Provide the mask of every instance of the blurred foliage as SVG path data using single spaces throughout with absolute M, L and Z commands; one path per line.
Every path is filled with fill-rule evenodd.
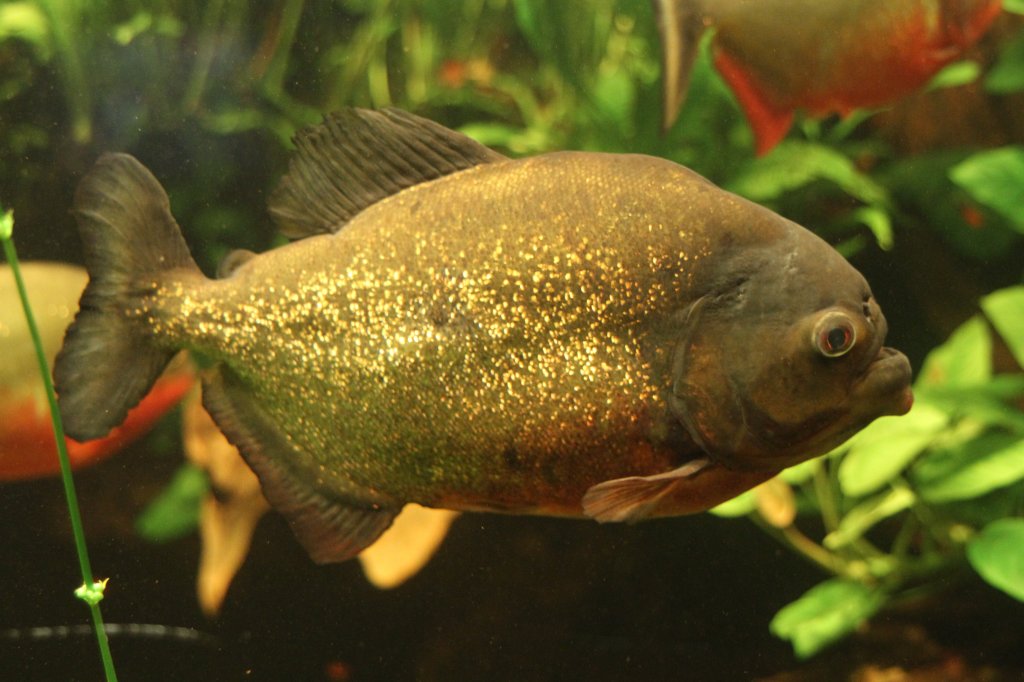
M 950 169 L 950 176 L 954 182 L 965 190 L 978 202 L 996 211 L 1007 221 L 1007 225 L 1018 232 L 1024 233 L 1024 213 L 1020 212 L 1024 204 L 1024 148 L 1017 146 L 1008 146 L 997 149 L 977 153 Z
M 118 149 L 138 154 L 167 185 L 175 211 L 207 272 L 232 248 L 270 248 L 276 239 L 263 209 L 264 198 L 284 169 L 292 132 L 343 105 L 402 107 L 439 121 L 513 155 L 577 149 L 656 154 L 676 161 L 813 229 L 869 270 L 876 287 L 904 304 L 886 309 L 901 346 L 927 347 L 961 326 L 923 361 L 914 410 L 904 418 L 880 420 L 830 456 L 784 472 L 777 483 L 724 504 L 719 513 L 749 516 L 783 542 L 835 575 L 780 612 L 771 627 L 804 657 L 847 633 L 887 604 L 937 589 L 961 568 L 971 565 L 983 579 L 1019 600 L 1024 592 L 1021 564 L 1024 433 L 1021 375 L 994 371 L 991 358 L 1005 346 L 1018 364 L 1024 362 L 1024 290 L 1017 286 L 1024 257 L 1024 140 L 1010 138 L 990 149 L 960 138 L 909 156 L 878 112 L 859 111 L 844 119 L 803 120 L 769 156 L 754 158 L 752 135 L 730 92 L 712 66 L 706 35 L 680 119 L 668 133 L 661 133 L 659 47 L 648 0 L 334 0 L 308 3 L 301 0 L 156 0 L 143 5 L 125 0 L 19 0 L 0 4 L 0 191 L 27 225 L 70 227 L 66 213 L 74 183 L 99 151 Z M 972 58 L 943 69 L 929 85 L 931 96 L 953 87 L 1000 103 L 1024 90 L 1024 33 L 1013 29 L 990 60 Z M 173 495 L 159 504 L 173 513 L 141 521 L 148 533 L 179 532 Z M 984 314 L 967 319 L 951 302 L 1000 288 L 979 301 Z M 817 542 L 796 528 L 808 515 L 819 517 L 825 533 Z M 203 481 L 185 476 L 173 489 L 193 502 Z M 917 248 L 922 243 L 952 260 L 946 271 Z M 38 252 L 51 253 L 50 231 L 40 228 Z M 1021 0 L 1005 0 L 1007 11 L 1024 12 Z M 928 284 L 910 294 L 915 275 Z
M 154 542 L 165 542 L 193 532 L 198 525 L 201 502 L 211 488 L 205 471 L 191 464 L 186 464 L 177 471 L 165 490 L 149 504 L 142 514 L 136 519 L 136 530 L 140 536 Z
M 729 91 L 712 68 L 706 39 L 689 88 L 691 103 L 671 132 L 660 134 L 659 49 L 647 0 L 565 0 L 476 0 L 457 4 L 403 0 L 267 1 L 155 2 L 142 9 L 121 0 L 25 0 L 0 7 L 0 108 L 0 147 L 16 156 L 38 148 L 58 148 L 68 141 L 94 150 L 145 148 L 169 137 L 186 147 L 174 166 L 191 165 L 189 176 L 165 175 L 182 221 L 204 246 L 200 264 L 211 270 L 230 247 L 267 248 L 273 234 L 259 210 L 224 207 L 223 197 L 240 194 L 245 168 L 235 168 L 254 159 L 270 159 L 260 180 L 265 191 L 280 172 L 285 148 L 295 128 L 317 122 L 321 113 L 346 105 L 403 107 L 457 126 L 481 141 L 516 155 L 568 148 L 657 154 L 690 166 L 715 181 L 814 227 L 849 256 L 874 245 L 888 250 L 894 244 L 893 224 L 904 208 L 885 181 L 909 178 L 930 190 L 946 179 L 946 164 L 900 158 L 880 140 L 862 134 L 867 114 L 859 113 L 844 121 L 804 121 L 801 132 L 764 159 L 752 159 L 752 136 Z M 1006 93 L 1020 88 L 1013 80 L 1021 74 L 1019 40 L 1011 41 L 984 82 L 991 91 Z M 979 78 L 979 64 L 965 60 L 938 74 L 932 87 L 959 86 Z M 952 242 L 967 244 L 975 238 L 959 204 L 941 220 Z M 1021 240 L 1012 218 L 991 221 L 984 237 L 1002 247 Z M 963 247 L 966 255 L 987 257 L 992 251 Z

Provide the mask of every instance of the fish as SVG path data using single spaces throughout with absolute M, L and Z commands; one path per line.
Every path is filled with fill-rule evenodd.
M 30 480 L 60 474 L 60 469 L 52 423 L 32 341 L 12 274 L 8 265 L 0 265 L 0 346 L 4 359 L 0 366 L 0 403 L 4 416 L 0 424 L 0 482 Z M 39 332 L 45 358 L 51 368 L 67 327 L 76 312 L 78 299 L 89 277 L 82 267 L 55 262 L 34 261 L 23 263 L 20 267 Z M 150 392 L 116 430 L 100 439 L 80 443 L 69 438 L 65 441 L 72 470 L 77 470 L 101 461 L 143 435 L 180 400 L 196 379 L 183 361 L 177 361 L 157 382 Z
M 99 437 L 118 424 L 173 354 L 184 348 L 202 358 L 203 405 L 258 477 L 267 502 L 285 518 L 315 563 L 347 560 L 375 542 L 407 503 L 441 509 L 631 522 L 701 512 L 770 478 L 782 469 L 830 450 L 880 415 L 906 413 L 912 402 L 910 362 L 884 343 L 888 324 L 865 279 L 838 252 L 812 232 L 665 159 L 643 155 L 563 151 L 512 160 L 440 124 L 404 111 L 350 108 L 298 133 L 288 170 L 269 199 L 269 213 L 290 243 L 260 254 L 241 253 L 211 279 L 198 270 L 157 179 L 130 154 L 104 154 L 78 185 L 73 206 L 90 280 L 53 370 L 65 427 L 75 438 Z
M 662 47 L 664 129 L 673 125 L 685 100 L 702 33 L 713 26 L 712 51 L 715 66 L 735 95 L 753 129 L 757 155 L 768 153 L 789 131 L 797 108 L 819 117 L 833 113 L 845 115 L 858 108 L 879 106 L 900 98 L 926 83 L 935 73 L 964 54 L 983 35 L 1001 11 L 1001 0 L 653 0 Z

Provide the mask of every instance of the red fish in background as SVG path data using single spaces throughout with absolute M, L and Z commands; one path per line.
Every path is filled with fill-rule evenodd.
M 33 347 L 13 278 L 6 264 L 0 267 L 0 406 L 4 417 L 0 422 L 0 482 L 36 478 L 59 473 L 59 466 L 45 393 L 40 377 Z M 36 262 L 23 264 L 21 268 L 48 361 L 51 365 L 64 335 L 77 310 L 79 298 L 87 280 L 85 269 L 64 264 Z M 99 461 L 147 432 L 156 421 L 182 398 L 195 380 L 188 361 L 183 358 L 171 366 L 146 398 L 132 411 L 124 424 L 105 437 L 81 443 L 70 439 L 66 439 L 71 467 L 77 468 Z
M 715 66 L 735 94 L 752 127 L 758 156 L 768 152 L 785 136 L 791 126 L 796 108 L 817 116 L 835 113 L 845 115 L 855 108 L 877 106 L 893 101 L 927 82 L 941 68 L 957 59 L 984 34 L 1001 10 L 1001 0 L 653 0 L 663 47 L 664 127 L 672 126 L 684 102 L 701 35 L 709 26 L 715 29 L 712 47 Z

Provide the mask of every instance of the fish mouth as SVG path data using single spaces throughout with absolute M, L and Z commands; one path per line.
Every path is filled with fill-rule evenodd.
M 912 370 L 908 359 L 904 354 L 891 347 L 882 347 L 872 361 L 868 364 L 862 377 L 855 385 L 852 392 L 856 400 L 871 407 L 876 416 L 889 415 L 896 416 L 906 414 L 913 406 L 913 393 L 911 387 Z

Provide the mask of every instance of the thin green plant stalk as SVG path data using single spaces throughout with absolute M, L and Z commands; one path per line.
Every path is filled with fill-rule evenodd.
M 80 27 L 84 25 L 81 15 L 84 4 L 67 0 L 44 0 L 39 3 L 42 7 L 49 21 L 51 33 L 59 64 L 59 68 L 65 87 L 65 94 L 72 121 L 72 134 L 75 142 L 85 145 L 92 137 L 91 96 L 92 88 L 88 82 L 77 39 L 81 34 Z
M 758 513 L 753 513 L 748 516 L 762 530 L 812 563 L 831 573 L 844 577 L 848 575 L 848 564 L 844 559 L 822 546 L 813 541 L 792 525 L 785 528 L 778 528 L 765 521 Z
M 221 28 L 221 18 L 224 7 L 224 0 L 211 0 L 207 5 L 204 11 L 199 38 L 199 46 L 195 62 L 186 91 L 183 108 L 187 113 L 193 113 L 198 110 L 213 61 L 216 55 L 216 43 L 217 35 Z
M 12 237 L 13 229 L 13 212 L 0 210 L 0 241 L 15 280 L 27 325 L 29 329 L 47 396 L 61 471 L 61 475 L 83 581 L 83 585 L 75 591 L 76 596 L 85 601 L 90 610 L 107 682 L 113 682 L 117 680 L 99 605 L 107 580 L 98 582 L 94 580 L 88 555 L 81 517 L 66 447 L 64 431 L 48 366 L 38 329 L 27 295 Z
M 295 39 L 303 8 L 304 0 L 285 0 L 281 10 L 278 39 L 269 64 L 264 74 L 262 83 L 264 92 L 276 100 L 285 92 L 284 82 L 291 49 Z

